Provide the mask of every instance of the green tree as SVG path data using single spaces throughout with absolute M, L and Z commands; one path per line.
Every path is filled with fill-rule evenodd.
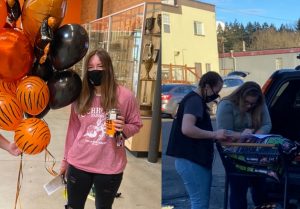
M 299 18 L 296 24 L 296 31 L 300 32 L 300 18 Z
M 218 23 L 217 30 L 217 36 L 218 48 L 218 52 L 220 53 L 224 53 L 225 51 L 224 45 L 225 39 L 224 31 L 221 25 L 219 24 Z
M 261 26 L 262 30 L 266 30 L 270 28 L 269 27 L 268 23 L 264 22 L 266 23 L 261 24 L 263 25 Z
M 218 49 L 220 53 L 225 52 L 230 52 L 230 50 L 239 51 L 243 51 L 243 42 L 245 40 L 246 50 L 260 50 L 282 48 L 300 47 L 300 19 L 298 19 L 297 26 L 292 27 L 286 24 L 283 24 L 277 29 L 274 24 L 263 23 L 262 25 L 258 22 L 248 22 L 245 28 L 242 23 L 238 23 L 236 19 L 233 23 L 231 21 L 230 23 L 226 22 L 224 30 L 218 27 Z

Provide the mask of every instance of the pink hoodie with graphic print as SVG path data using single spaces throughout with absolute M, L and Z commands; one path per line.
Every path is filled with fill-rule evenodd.
M 92 173 L 111 174 L 117 174 L 123 172 L 127 162 L 125 148 L 124 146 L 120 147 L 116 146 L 116 139 L 107 137 L 105 135 L 105 126 L 106 114 L 100 106 L 101 96 L 95 96 L 90 111 L 84 115 L 80 115 L 75 112 L 75 104 L 73 103 L 71 107 L 71 112 L 65 146 L 64 159 L 62 163 L 62 167 L 65 167 L 68 163 L 79 169 Z M 119 104 L 118 109 L 120 110 L 120 114 L 125 117 L 125 124 L 123 132 L 128 139 L 139 131 L 142 126 L 139 110 L 139 107 L 135 98 L 131 91 L 119 85 L 117 93 Z

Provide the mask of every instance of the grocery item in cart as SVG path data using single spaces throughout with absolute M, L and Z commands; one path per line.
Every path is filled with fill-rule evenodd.
M 220 147 L 219 145 L 219 151 L 225 160 L 224 165 L 227 169 L 250 173 L 266 175 L 275 179 L 279 181 L 283 173 L 285 163 L 287 163 L 295 158 L 297 151 L 298 147 L 296 143 L 290 140 L 279 135 L 257 135 L 253 134 L 242 138 L 236 143 L 225 143 Z

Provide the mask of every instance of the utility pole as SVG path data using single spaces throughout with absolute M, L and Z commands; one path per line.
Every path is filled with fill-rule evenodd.
M 160 49 L 158 60 L 157 74 L 156 78 L 154 95 L 153 104 L 153 109 L 151 127 L 150 138 L 148 154 L 148 161 L 152 163 L 156 163 L 158 159 L 159 152 L 159 148 L 161 132 L 161 55 L 162 53 Z
M 231 57 L 233 61 L 233 71 L 236 71 L 236 57 L 234 57 L 234 50 L 230 50 Z

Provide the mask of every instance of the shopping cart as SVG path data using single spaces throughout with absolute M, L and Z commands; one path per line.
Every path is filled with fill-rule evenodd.
M 284 183 L 283 200 L 283 208 L 286 209 L 288 200 L 287 195 L 289 170 L 288 168 L 291 161 L 294 157 L 289 151 L 288 155 L 285 151 L 292 149 L 286 149 L 285 145 L 278 143 L 273 144 L 257 143 L 216 143 L 216 146 L 221 158 L 223 165 L 225 169 L 225 182 L 224 203 L 223 208 L 227 209 L 228 201 L 228 180 L 229 176 L 240 176 L 257 177 L 259 176 L 268 178 L 277 183 Z M 297 149 L 294 146 L 293 150 Z

